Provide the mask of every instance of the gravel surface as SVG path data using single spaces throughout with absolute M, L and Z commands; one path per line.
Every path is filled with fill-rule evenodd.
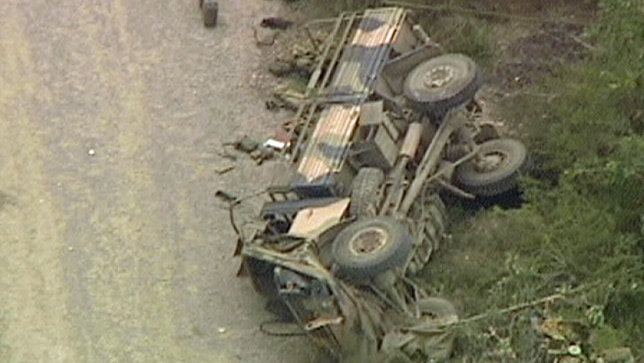
M 314 360 L 314 351 L 306 339 L 269 337 L 258 330 L 259 322 L 271 319 L 248 281 L 234 277 L 239 261 L 231 256 L 236 242 L 223 205 L 212 196 L 218 188 L 239 194 L 254 190 L 271 178 L 271 164 L 258 167 L 242 155 L 232 171 L 220 177 L 215 171 L 231 163 L 218 155 L 222 143 L 244 134 L 259 138 L 269 136 L 281 121 L 264 109 L 262 95 L 257 90 L 263 60 L 253 38 L 251 26 L 266 15 L 284 11 L 276 0 L 221 0 L 219 26 L 211 30 L 203 28 L 196 1 L 140 0 L 59 0 L 2 0 L 0 4 L 0 251 L 0 362 L 308 362 Z

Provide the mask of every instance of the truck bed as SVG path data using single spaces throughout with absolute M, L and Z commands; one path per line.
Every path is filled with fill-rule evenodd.
M 310 139 L 297 167 L 298 177 L 292 184 L 299 193 L 310 197 L 329 196 L 337 194 L 334 190 L 331 178 L 342 170 L 359 118 L 361 104 L 370 96 L 374 82 L 391 51 L 391 47 L 405 18 L 405 10 L 397 8 L 366 9 L 350 40 L 344 48 L 328 87 L 324 92 L 325 99 L 329 101 L 323 108 Z

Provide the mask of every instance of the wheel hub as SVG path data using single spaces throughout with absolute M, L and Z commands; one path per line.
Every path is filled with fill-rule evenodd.
M 383 230 L 375 228 L 371 228 L 363 231 L 357 235 L 351 240 L 350 247 L 352 252 L 357 255 L 367 255 L 379 250 L 386 244 L 387 235 Z
M 504 153 L 496 151 L 483 155 L 477 164 L 477 169 L 482 172 L 488 172 L 492 171 L 496 169 L 501 165 L 506 162 L 508 156 Z
M 438 88 L 442 87 L 451 82 L 454 77 L 454 72 L 452 68 L 447 66 L 440 66 L 431 69 L 424 75 L 423 79 L 423 83 L 426 87 L 431 88 Z

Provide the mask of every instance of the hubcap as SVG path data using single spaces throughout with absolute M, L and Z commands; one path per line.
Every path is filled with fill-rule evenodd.
M 432 69 L 425 74 L 423 80 L 424 85 L 429 88 L 438 88 L 442 87 L 448 83 L 452 80 L 454 76 L 454 72 L 452 68 L 447 66 L 440 66 Z
M 357 235 L 351 240 L 350 247 L 352 252 L 357 255 L 365 255 L 373 253 L 381 249 L 385 245 L 387 236 L 386 232 L 381 229 L 377 228 L 371 228 L 363 231 Z

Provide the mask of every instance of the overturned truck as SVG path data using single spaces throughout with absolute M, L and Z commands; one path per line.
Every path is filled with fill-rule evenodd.
M 442 189 L 467 197 L 495 195 L 511 189 L 526 158 L 526 150 L 519 141 L 501 138 L 493 125 L 480 122 L 474 115 L 478 106 L 473 98 L 483 82 L 477 64 L 465 55 L 444 53 L 416 23 L 413 14 L 403 8 L 377 8 L 358 13 L 345 13 L 333 20 L 313 22 L 304 27 L 307 32 L 325 27 L 330 29 L 325 41 L 314 44 L 319 53 L 318 63 L 308 82 L 305 103 L 298 109 L 289 154 L 295 176 L 287 185 L 272 186 L 262 195 L 265 199 L 257 218 L 241 224 L 238 208 L 250 200 L 238 199 L 230 210 L 233 225 L 239 236 L 237 254 L 242 255 L 242 271 L 251 278 L 256 289 L 268 299 L 286 306 L 290 315 L 319 346 L 341 361 L 414 362 L 442 361 L 450 356 L 454 339 L 448 327 L 459 319 L 450 301 L 432 295 L 413 278 L 427 263 L 446 235 L 446 209 L 438 193 Z

